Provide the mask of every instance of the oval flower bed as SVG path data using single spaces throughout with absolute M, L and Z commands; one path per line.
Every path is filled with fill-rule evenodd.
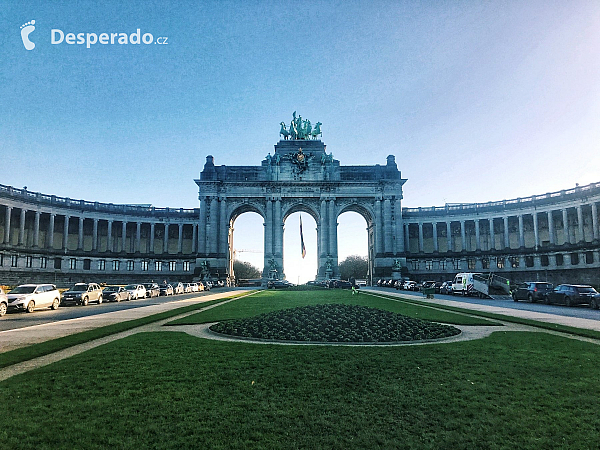
M 459 334 L 460 330 L 454 327 L 409 317 L 384 310 L 356 305 L 334 304 L 322 304 L 310 306 L 299 307 L 262 314 L 254 317 L 220 322 L 211 326 L 210 331 L 240 337 L 274 340 L 328 342 L 395 342 L 445 338 Z

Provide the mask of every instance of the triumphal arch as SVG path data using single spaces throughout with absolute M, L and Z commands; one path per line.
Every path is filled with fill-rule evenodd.
M 402 198 L 402 187 L 406 180 L 402 178 L 393 155 L 388 156 L 386 165 L 358 166 L 344 166 L 328 152 L 320 139 L 322 123 L 318 122 L 313 127 L 309 120 L 304 120 L 294 112 L 289 128 L 281 121 L 280 140 L 275 146 L 273 156 L 269 153 L 259 166 L 216 166 L 212 155 L 207 156 L 200 178 L 195 181 L 199 188 L 200 212 L 198 232 L 198 254 L 196 267 L 206 276 L 233 276 L 233 223 L 240 214 L 251 211 L 259 214 L 264 220 L 264 256 L 263 279 L 284 277 L 283 239 L 285 219 L 292 213 L 301 211 L 311 215 L 317 224 L 318 260 L 317 279 L 338 278 L 338 215 L 348 211 L 357 212 L 366 220 L 368 235 L 369 278 L 390 277 L 399 278 L 401 268 L 406 265 L 401 202 Z

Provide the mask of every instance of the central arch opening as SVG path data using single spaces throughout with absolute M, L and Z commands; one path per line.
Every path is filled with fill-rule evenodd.
M 369 284 L 369 279 L 372 272 L 372 259 L 369 254 L 369 224 L 363 215 L 354 211 L 346 211 L 338 216 L 338 266 L 340 270 L 340 277 L 343 279 L 353 278 Z
M 232 272 L 237 283 L 243 284 L 246 280 L 261 278 L 262 274 L 264 257 L 264 220 L 262 216 L 256 212 L 248 211 L 240 214 L 232 219 L 230 231 L 230 267 L 230 275 Z M 253 273 L 253 267 L 257 272 Z
M 303 284 L 316 278 L 318 268 L 317 239 L 316 223 L 312 215 L 306 212 L 298 211 L 287 216 L 284 221 L 284 269 L 287 280 L 295 284 Z M 304 258 L 302 255 L 302 247 L 300 229 L 300 217 L 302 222 L 302 235 L 306 252 Z

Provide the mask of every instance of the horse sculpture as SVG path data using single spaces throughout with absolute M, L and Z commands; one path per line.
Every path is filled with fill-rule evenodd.
M 284 139 L 287 140 L 290 134 L 290 133 L 286 128 L 286 126 L 284 122 L 281 122 L 280 125 L 281 125 L 281 129 L 279 134 L 284 136 Z
M 322 124 L 321 122 L 317 122 L 315 125 L 314 129 L 310 134 L 315 141 L 319 135 L 322 135 L 321 128 L 320 128 Z

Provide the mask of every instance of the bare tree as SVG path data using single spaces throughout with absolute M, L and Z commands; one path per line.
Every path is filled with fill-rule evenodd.
M 338 266 L 341 279 L 350 280 L 351 278 L 358 279 L 366 279 L 368 270 L 368 261 L 366 257 L 355 255 L 348 256 L 344 261 L 342 261 Z
M 261 271 L 256 267 L 251 264 L 251 263 L 243 261 L 239 261 L 235 260 L 233 265 L 234 273 L 236 279 L 252 279 L 261 277 Z

